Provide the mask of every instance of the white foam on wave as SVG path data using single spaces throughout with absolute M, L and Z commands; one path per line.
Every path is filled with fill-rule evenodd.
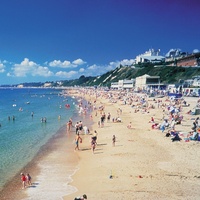
M 27 192 L 28 197 L 22 200 L 60 200 L 64 199 L 62 197 L 76 192 L 78 188 L 68 185 L 73 181 L 71 177 L 78 169 L 78 168 L 75 169 L 71 166 L 65 166 L 58 164 L 54 164 L 44 163 L 44 162 L 39 164 L 39 166 L 41 170 L 40 174 L 33 181 L 33 185 L 30 187 L 26 189 L 26 194 Z

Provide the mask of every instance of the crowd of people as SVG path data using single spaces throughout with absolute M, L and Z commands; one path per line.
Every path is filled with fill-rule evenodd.
M 67 130 L 68 132 L 75 131 L 75 140 L 74 138 L 75 146 L 74 151 L 80 150 L 80 145 L 83 141 L 83 136 L 86 137 L 90 136 L 90 146 L 92 153 L 94 153 L 97 145 L 97 137 L 98 135 L 97 130 L 91 131 L 90 130 L 86 123 L 85 125 L 81 120 L 76 122 L 77 123 L 73 124 L 72 119 L 68 119 L 70 120 L 67 123 Z M 89 115 L 90 110 L 91 111 L 95 111 L 95 117 L 97 117 L 99 118 L 98 123 L 98 128 L 103 128 L 105 123 L 105 122 L 110 123 L 111 121 L 111 113 L 108 112 L 106 115 L 105 108 L 103 105 L 97 105 L 95 100 L 92 104 L 90 101 L 84 103 L 86 104 L 85 106 L 83 102 L 82 101 L 80 98 L 78 107 L 80 112 L 79 113 L 84 115 L 84 116 L 88 114 L 92 119 L 92 115 Z M 117 111 L 117 116 L 112 118 L 112 122 L 122 122 L 121 118 L 119 117 L 122 112 L 122 109 L 119 108 Z M 112 142 L 113 146 L 115 146 L 116 139 L 115 135 L 113 135 Z
M 159 98 L 150 98 L 147 94 L 143 93 L 134 93 L 131 91 L 106 91 L 99 89 L 90 89 L 80 88 L 78 92 L 80 96 L 84 97 L 85 95 L 95 97 L 99 100 L 90 103 L 93 113 L 97 119 L 97 126 L 100 130 L 105 127 L 107 127 L 107 123 L 114 123 L 123 122 L 123 118 L 122 111 L 123 106 L 129 106 L 130 112 L 135 113 L 134 116 L 138 114 L 147 114 L 148 116 L 152 113 L 158 113 L 159 117 L 157 115 L 152 115 L 148 121 L 145 122 L 150 124 L 151 130 L 149 131 L 157 130 L 157 132 L 161 131 L 163 135 L 170 139 L 172 142 L 179 141 L 187 141 L 187 139 L 190 141 L 194 140 L 198 141 L 200 129 L 200 119 L 196 118 L 191 126 L 192 130 L 190 131 L 184 129 L 185 127 L 181 125 L 184 124 L 186 119 L 188 115 L 186 111 L 189 107 L 191 105 L 187 103 L 185 99 L 182 98 L 178 99 L 168 97 L 166 92 L 163 96 Z M 115 113 L 106 112 L 106 109 L 101 101 L 102 98 L 111 104 L 122 105 Z M 97 146 L 98 146 L 97 139 L 97 131 L 91 130 L 89 134 L 87 134 L 91 137 L 90 143 L 92 152 L 94 153 Z M 82 138 L 78 139 L 82 133 L 84 137 L 88 137 L 86 132 L 76 128 L 78 133 L 76 136 L 76 140 L 82 141 Z M 134 132 L 134 118 L 129 120 L 131 121 L 124 127 L 130 128 L 130 133 Z M 112 146 L 114 147 L 116 143 L 116 134 L 112 134 Z M 79 127 L 79 122 L 77 122 L 77 127 Z M 152 111 L 156 109 L 156 112 Z M 76 150 L 79 148 L 77 146 Z M 99 106 L 96 102 L 98 102 Z
M 109 102 L 114 103 L 121 102 L 121 104 L 130 106 L 130 108 L 134 109 L 135 114 L 136 112 L 145 113 L 149 113 L 153 109 L 159 109 L 163 114 L 162 120 L 155 120 L 153 115 L 148 123 L 151 123 L 151 128 L 160 130 L 165 133 L 167 137 L 171 136 L 172 141 L 190 140 L 194 140 L 198 141 L 200 140 L 199 136 L 199 132 L 196 128 L 200 127 L 200 123 L 199 116 L 193 123 L 192 130 L 187 132 L 186 136 L 180 133 L 186 130 L 178 131 L 174 128 L 178 125 L 181 125 L 184 118 L 184 114 L 195 115 L 192 111 L 191 113 L 186 112 L 184 113 L 185 109 L 191 105 L 183 98 L 168 97 L 166 92 L 164 93 L 161 91 L 157 90 L 157 94 L 163 94 L 162 98 L 151 98 L 151 101 L 149 95 L 145 93 L 135 93 L 131 91 L 107 91 L 99 89 L 100 90 L 92 89 L 87 89 L 83 88 L 79 90 L 83 95 L 87 95 L 96 96 L 96 98 L 103 98 L 108 99 Z M 106 117 L 104 106 L 102 105 L 98 107 L 94 104 L 94 109 L 98 109 L 100 113 L 100 118 L 98 122 L 98 127 L 101 128 L 103 127 L 107 117 L 107 122 L 111 120 L 111 115 L 109 112 Z M 119 115 L 122 114 L 122 110 L 120 107 L 117 111 L 117 116 L 112 117 L 112 122 L 123 122 Z M 131 121 L 127 126 L 127 128 L 132 128 Z M 197 101 L 196 107 L 198 107 L 200 103 L 199 98 Z M 97 111 L 95 115 L 97 117 Z

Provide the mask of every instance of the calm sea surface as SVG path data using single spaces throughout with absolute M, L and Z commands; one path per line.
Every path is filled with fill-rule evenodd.
M 0 89 L 0 125 L 1 123 L 0 132 L 0 190 L 4 184 L 23 168 L 27 163 L 31 161 L 38 152 L 41 146 L 43 146 L 61 127 L 65 125 L 68 119 L 78 112 L 75 106 L 75 99 L 59 95 L 60 90 L 50 89 L 22 89 Z M 46 118 L 47 122 L 41 122 L 41 118 Z M 66 104 L 70 104 L 70 108 L 66 108 Z

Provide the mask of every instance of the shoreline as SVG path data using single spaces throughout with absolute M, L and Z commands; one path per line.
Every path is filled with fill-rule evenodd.
M 1 93 L 5 98 L 2 99 L 3 106 L 1 110 L 2 111 L 1 122 L 1 156 L 0 172 L 1 170 L 0 191 L 1 191 L 7 182 L 11 180 L 17 173 L 21 173 L 21 169 L 34 158 L 34 157 L 38 152 L 41 146 L 42 146 L 65 124 L 66 120 L 74 114 L 74 111 L 71 112 L 64 108 L 65 104 L 66 98 L 59 95 L 59 91 L 51 90 L 26 90 L 28 89 L 18 91 L 12 90 L 6 90 Z M 48 123 L 41 123 L 42 114 L 48 115 Z M 69 98 L 72 108 L 71 110 L 75 110 L 74 105 L 74 100 Z M 62 118 L 58 116 L 65 116 Z M 14 101 L 17 104 L 13 104 Z
M 60 195 L 63 196 L 67 194 L 66 192 L 68 189 L 72 194 L 77 189 L 68 184 L 72 181 L 71 177 L 77 170 L 78 157 L 74 156 L 74 142 L 75 132 L 76 131 L 72 130 L 68 133 L 66 123 L 49 139 L 47 143 L 42 146 L 39 151 L 30 162 L 26 165 L 10 180 L 6 183 L 0 193 L 0 199 L 13 200 L 13 199 L 18 200 L 33 198 L 31 196 L 35 199 L 40 199 L 41 195 L 38 197 L 34 195 L 36 188 L 40 195 L 40 193 L 37 188 L 41 187 L 48 190 L 49 186 L 45 185 L 40 186 L 42 182 L 45 182 L 45 179 L 49 179 L 48 177 L 41 180 L 41 176 L 51 175 L 51 174 L 55 168 L 59 169 L 53 173 L 58 173 L 58 178 L 63 177 L 62 183 L 65 183 L 65 189 L 67 190 Z M 32 180 L 32 186 L 22 191 L 22 186 L 20 178 L 20 172 L 30 173 Z M 73 123 L 78 120 L 83 120 L 81 121 L 87 120 L 89 125 L 92 123 L 88 116 L 80 116 L 77 112 L 72 115 Z M 44 199 L 48 199 L 47 198 L 44 194 Z M 55 165 L 53 168 L 53 163 Z M 63 172 L 64 176 L 61 174 Z M 65 166 L 62 164 L 65 163 Z M 67 124 L 67 118 L 66 121 Z
M 67 144 L 67 148 L 70 152 L 71 150 L 72 136 L 68 135 L 67 136 L 67 140 L 64 144 L 62 139 L 66 139 L 66 133 L 65 126 L 63 126 L 63 127 L 59 129 L 57 133 L 51 138 L 50 138 L 48 142 L 42 146 L 36 156 L 21 170 L 9 181 L 6 183 L 2 191 L 1 190 L 0 198 L 2 199 L 11 200 L 16 199 L 14 200 L 19 200 L 28 198 L 27 191 L 33 188 L 34 189 L 39 184 L 37 180 L 37 176 L 41 173 L 41 167 L 39 166 L 41 162 L 42 162 L 50 155 L 54 152 L 58 151 L 58 148 L 62 148 L 62 146 Z M 22 186 L 20 178 L 20 174 L 21 172 L 30 173 L 30 174 L 32 178 L 32 185 L 31 187 L 24 190 L 21 190 Z M 70 161 L 77 162 L 77 160 L 73 158 L 74 159 Z M 57 146 L 57 143 L 61 145 Z

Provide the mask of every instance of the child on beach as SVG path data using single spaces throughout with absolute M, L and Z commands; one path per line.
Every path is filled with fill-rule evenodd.
M 150 119 L 149 123 L 155 123 L 153 116 L 152 118 L 151 116 L 151 121 Z
M 23 174 L 25 173 L 21 173 L 21 177 L 22 185 L 22 189 L 25 189 L 26 187 L 26 176 Z
M 26 175 L 26 179 L 27 183 L 29 186 L 32 185 L 31 178 L 30 174 L 28 172 Z

